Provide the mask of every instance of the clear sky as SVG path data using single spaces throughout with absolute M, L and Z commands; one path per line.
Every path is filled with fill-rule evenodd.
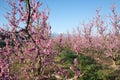
M 116 4 L 117 8 L 117 12 L 120 13 L 120 0 L 40 0 L 43 2 L 43 6 L 49 5 L 48 6 L 50 10 L 50 14 L 48 22 L 49 22 L 52 28 L 52 32 L 60 33 L 63 32 L 65 33 L 67 31 L 72 31 L 72 29 L 78 26 L 79 26 L 80 22 L 84 21 L 82 20 L 86 21 L 90 20 L 96 13 L 96 9 L 101 8 L 101 14 L 110 14 L 110 7 L 112 4 Z M 0 25 L 4 22 L 5 24 L 5 19 L 3 19 L 3 15 L 6 10 L 3 9 L 3 7 L 7 7 L 5 3 L 4 4 L 2 0 L 0 0 L 0 23 L 1 21 Z

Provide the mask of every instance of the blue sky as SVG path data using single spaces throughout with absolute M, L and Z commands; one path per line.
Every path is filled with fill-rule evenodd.
M 60 33 L 63 32 L 65 33 L 67 31 L 72 31 L 72 29 L 78 26 L 79 26 L 80 22 L 84 21 L 82 20 L 86 21 L 90 20 L 96 13 L 96 9 L 101 8 L 101 14 L 110 14 L 110 7 L 112 4 L 116 4 L 117 8 L 117 12 L 120 13 L 120 9 L 119 11 L 120 6 L 119 3 L 120 5 L 120 0 L 40 0 L 43 2 L 43 6 L 44 8 L 47 4 L 50 10 L 50 14 L 48 22 L 49 22 L 52 28 L 52 32 Z M 3 7 L 7 7 L 5 3 L 4 4 L 2 0 L 0 0 L 0 10 L 3 12 L 0 12 L 0 23 L 1 21 L 0 26 L 1 24 L 6 22 L 4 18 L 3 19 L 3 14 L 7 11 L 3 9 Z

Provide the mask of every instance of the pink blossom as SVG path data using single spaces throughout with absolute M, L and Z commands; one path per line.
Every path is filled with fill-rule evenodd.
M 50 53 L 51 52 L 47 49 L 45 49 L 43 50 L 44 54 L 45 54 L 49 55 Z
M 41 16 L 41 17 L 43 20 L 43 21 L 47 19 L 47 16 L 45 15 L 45 11 L 42 11 Z
M 23 2 L 25 0 L 19 0 L 19 2 Z
M 48 40 L 50 41 L 48 42 L 46 47 L 50 47 L 52 43 L 52 40 Z
M 38 14 L 36 12 L 35 14 L 34 12 L 33 17 L 34 20 L 38 18 Z
M 41 5 L 40 1 L 39 3 L 38 1 L 33 8 L 35 10 Z
M 112 57 L 112 54 L 109 52 L 105 52 L 105 56 L 108 57 Z
M 74 60 L 74 66 L 77 66 L 78 62 L 76 57 Z
M 77 45 L 75 43 L 74 48 L 75 52 L 78 54 L 79 53 L 79 49 Z
M 40 42 L 40 40 L 38 39 L 36 39 L 36 43 L 39 44 Z
M 34 46 L 33 48 L 31 48 L 26 51 L 31 52 L 32 52 L 36 50 Z

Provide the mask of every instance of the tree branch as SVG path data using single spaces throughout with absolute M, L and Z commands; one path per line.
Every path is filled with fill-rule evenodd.
M 30 23 L 30 19 L 31 11 L 30 1 L 28 0 L 27 4 L 26 4 L 28 7 L 28 17 L 27 22 L 26 31 L 28 28 Z

